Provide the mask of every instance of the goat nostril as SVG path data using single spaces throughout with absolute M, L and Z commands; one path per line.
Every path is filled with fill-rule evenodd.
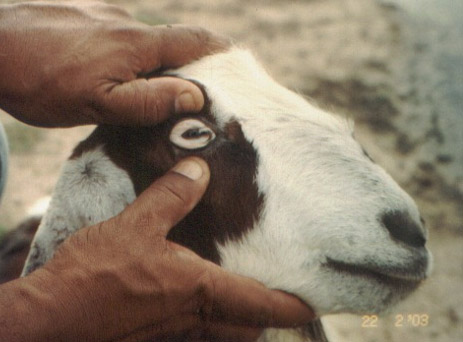
M 384 214 L 381 219 L 383 224 L 390 233 L 392 237 L 413 247 L 422 247 L 425 245 L 426 239 L 423 231 L 419 225 L 406 213 L 397 211 L 392 211 Z

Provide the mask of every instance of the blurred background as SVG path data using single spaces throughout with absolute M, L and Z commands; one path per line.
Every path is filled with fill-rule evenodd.
M 463 340 L 463 54 L 463 2 L 452 0 L 270 0 L 142 1 L 117 0 L 108 2 L 120 5 L 139 20 L 151 25 L 178 23 L 199 25 L 232 37 L 239 44 L 250 48 L 275 79 L 327 109 L 354 118 L 356 125 L 356 137 L 376 162 L 385 168 L 417 202 L 428 227 L 430 236 L 429 246 L 434 255 L 434 271 L 430 279 L 410 298 L 378 321 L 377 327 L 362 328 L 362 317 L 346 315 L 328 317 L 341 341 L 377 342 L 422 341 L 456 342 Z M 11 229 L 24 218 L 27 209 L 39 198 L 51 194 L 61 166 L 75 144 L 92 131 L 91 127 L 45 130 L 25 126 L 0 111 L 0 120 L 4 125 L 10 140 L 10 160 L 9 179 L 0 210 L 0 232 Z M 428 326 L 415 326 L 409 315 L 429 315 Z M 395 327 L 398 314 L 406 318 L 402 327 Z M 16 2 L 0 0 L 0 4 Z

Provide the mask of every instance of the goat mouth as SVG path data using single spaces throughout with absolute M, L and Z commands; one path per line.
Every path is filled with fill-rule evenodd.
M 379 269 L 369 265 L 352 264 L 328 258 L 325 265 L 330 268 L 340 273 L 348 273 L 351 275 L 366 278 L 392 287 L 411 288 L 411 289 L 417 287 L 422 281 L 426 279 L 426 274 L 422 272 L 415 273 L 411 272 L 406 273 L 402 270 L 384 269 Z

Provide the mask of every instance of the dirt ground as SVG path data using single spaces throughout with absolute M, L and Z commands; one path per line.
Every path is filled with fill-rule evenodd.
M 442 36 L 443 29 L 414 20 L 398 5 L 380 3 L 373 0 L 263 0 L 259 1 L 229 0 L 188 1 L 172 0 L 144 1 L 115 0 L 110 2 L 119 4 L 140 20 L 150 24 L 179 23 L 199 25 L 235 38 L 237 43 L 252 49 L 272 75 L 283 84 L 311 98 L 321 106 L 354 118 L 356 122 L 356 137 L 376 162 L 384 167 L 416 200 L 429 229 L 429 246 L 434 256 L 434 271 L 431 277 L 413 296 L 380 319 L 377 327 L 362 328 L 362 317 L 343 315 L 326 318 L 334 327 L 339 341 L 380 342 L 424 341 L 455 342 L 463 340 L 463 160 L 460 119 L 452 122 L 452 115 L 460 115 L 447 105 L 437 58 L 447 36 Z M 0 111 L 0 118 L 10 135 L 12 150 L 9 181 L 0 212 L 0 226 L 10 228 L 23 218 L 27 208 L 39 198 L 51 192 L 63 161 L 77 142 L 88 134 L 92 127 L 45 131 L 22 126 Z M 426 326 L 415 326 L 413 319 L 416 315 L 429 317 Z M 404 316 L 403 327 L 395 327 L 400 314 Z

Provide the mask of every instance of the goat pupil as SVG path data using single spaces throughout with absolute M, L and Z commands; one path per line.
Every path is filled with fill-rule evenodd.
M 209 136 L 210 134 L 209 132 L 204 130 L 198 129 L 189 129 L 182 134 L 182 137 L 186 139 L 196 139 L 205 136 Z

